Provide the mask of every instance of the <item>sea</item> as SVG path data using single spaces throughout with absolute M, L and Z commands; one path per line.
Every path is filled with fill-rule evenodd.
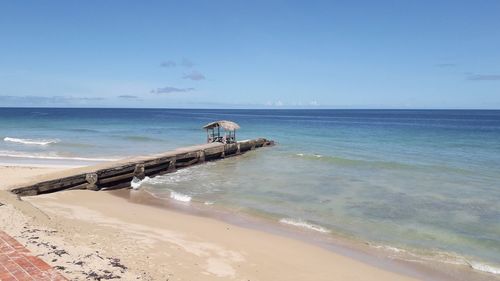
M 385 249 L 397 258 L 419 261 L 432 259 L 437 262 L 461 265 L 496 279 L 500 276 L 500 111 L 492 110 L 326 110 L 158 109 L 16 108 L 0 108 L 0 163 L 27 165 L 89 165 L 134 155 L 162 152 L 179 147 L 204 143 L 207 138 L 201 126 L 215 120 L 233 120 L 242 127 L 236 134 L 239 140 L 263 137 L 274 140 L 277 145 L 250 152 L 240 156 L 196 166 L 136 183 L 135 186 L 163 200 L 227 209 L 232 212 L 262 217 L 277 224 L 324 236 L 337 236 L 364 242 L 368 247 Z

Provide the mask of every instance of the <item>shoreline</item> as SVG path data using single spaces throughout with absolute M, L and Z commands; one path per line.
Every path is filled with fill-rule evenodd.
M 209 225 L 211 229 L 215 226 L 222 226 L 231 229 L 237 229 L 240 235 L 260 237 L 261 241 L 253 241 L 257 245 L 267 239 L 281 241 L 285 240 L 287 246 L 304 247 L 309 251 L 312 259 L 317 259 L 316 254 L 323 257 L 327 257 L 326 261 L 321 259 L 315 261 L 324 266 L 331 261 L 347 263 L 351 266 L 344 274 L 352 274 L 361 280 L 415 280 L 453 280 L 452 276 L 447 276 L 421 265 L 391 259 L 375 254 L 381 251 L 369 250 L 367 245 L 348 245 L 349 243 L 331 238 L 326 244 L 323 238 L 315 239 L 322 234 L 312 234 L 306 231 L 299 231 L 288 226 L 277 227 L 268 222 L 259 221 L 257 218 L 247 217 L 240 214 L 211 214 L 204 208 L 175 204 L 167 200 L 155 199 L 152 195 L 144 196 L 146 192 L 139 192 L 143 195 L 131 200 L 133 190 L 118 190 L 109 192 L 69 191 L 23 198 L 27 202 L 63 226 L 78 227 L 70 220 L 75 220 L 93 227 L 101 227 L 101 224 L 123 233 L 123 227 L 128 223 L 133 223 L 137 229 L 131 233 L 137 237 L 137 231 L 150 235 L 159 231 L 163 233 L 160 238 L 156 235 L 151 239 L 158 240 L 164 244 L 172 244 L 172 237 L 164 234 L 165 229 L 158 230 L 154 223 L 148 225 L 137 218 L 136 213 L 120 214 L 119 208 L 129 208 L 138 213 L 146 213 L 155 216 L 166 216 L 175 220 L 186 220 L 191 222 L 178 222 L 179 225 L 185 227 L 195 222 Z M 234 268 L 233 264 L 238 264 L 240 259 L 220 261 L 220 257 L 215 253 L 219 260 L 211 272 L 206 267 L 204 271 L 220 278 L 233 278 L 241 266 Z M 64 172 L 61 167 L 34 167 L 30 168 L 22 167 L 35 172 L 31 176 L 41 175 L 51 172 Z M 0 167 L 2 169 L 19 170 L 13 172 L 10 185 L 17 184 L 22 180 L 18 178 L 20 168 L 9 167 Z M 372 274 L 359 276 L 357 271 L 365 267 Z M 131 253 L 121 253 L 117 251 L 112 254 L 120 257 Z M 110 235 L 110 229 L 102 231 L 101 236 Z M 108 208 L 115 208 L 113 212 L 106 209 L 107 202 L 112 203 Z M 168 223 L 168 221 L 148 218 L 156 222 Z M 268 275 L 257 279 L 262 280 L 270 280 Z M 385 279 L 376 279 L 377 274 L 383 275 Z M 275 258 L 273 263 L 285 262 Z M 317 270 L 331 270 L 320 266 Z M 468 270 L 476 278 L 478 273 Z M 80 242 L 85 244 L 90 242 L 84 239 Z M 287 255 L 282 257 L 286 260 L 291 258 Z M 222 233 L 217 233 L 212 239 L 217 240 L 216 236 Z M 238 249 L 236 243 L 230 246 Z M 167 247 L 163 245 L 165 249 L 170 249 L 171 245 Z M 329 271 L 331 275 L 339 273 Z M 218 241 L 220 245 L 226 241 Z M 145 229 L 137 230 L 147 225 Z M 193 226 L 188 226 L 191 232 Z M 84 215 L 77 215 L 80 211 Z M 312 280 L 324 280 L 320 278 Z M 489 279 L 486 275 L 484 280 Z M 107 245 L 111 248 L 117 247 Z M 189 273 L 182 271 L 185 275 Z
M 337 254 L 392 272 L 424 280 L 436 281 L 479 280 L 500 280 L 500 276 L 472 269 L 471 264 L 460 264 L 450 263 L 422 256 L 418 256 L 413 252 L 378 243 L 362 240 L 331 231 L 326 233 L 288 224 L 257 214 L 253 214 L 231 210 L 221 206 L 212 205 L 206 206 L 200 202 L 184 202 L 168 198 L 159 198 L 145 190 L 121 189 L 119 190 L 107 191 L 112 195 L 126 200 L 130 203 L 155 207 L 161 209 L 212 219 L 249 229 L 289 238 L 319 247 Z M 400 253 L 407 252 L 406 256 Z M 401 254 L 397 257 L 395 253 Z

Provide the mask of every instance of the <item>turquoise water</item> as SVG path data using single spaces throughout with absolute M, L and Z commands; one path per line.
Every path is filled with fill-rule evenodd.
M 203 143 L 206 138 L 201 128 L 204 124 L 217 119 L 228 119 L 238 122 L 242 128 L 238 133 L 238 139 L 264 137 L 276 140 L 277 146 L 249 153 L 239 157 L 197 166 L 142 182 L 141 187 L 161 198 L 183 201 L 185 205 L 197 202 L 248 213 L 260 213 L 283 224 L 329 235 L 339 234 L 369 242 L 374 246 L 433 257 L 452 263 L 469 263 L 478 270 L 500 273 L 500 111 L 420 110 L 177 110 L 155 109 L 17 109 L 2 108 L 0 112 L 0 162 L 39 162 L 90 163 L 137 154 L 159 152 L 181 146 Z

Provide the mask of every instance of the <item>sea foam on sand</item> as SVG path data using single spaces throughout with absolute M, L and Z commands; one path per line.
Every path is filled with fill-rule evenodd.
M 290 225 L 300 227 L 319 232 L 324 233 L 328 233 L 331 231 L 321 226 L 309 223 L 303 220 L 299 219 L 286 218 L 282 218 L 280 221 L 281 223 Z
M 119 159 L 117 158 L 94 158 L 61 156 L 53 153 L 34 153 L 26 152 L 12 151 L 8 151 L 0 150 L 0 157 L 19 158 L 37 159 L 48 160 L 65 160 L 84 161 L 99 162 L 110 161 L 114 161 Z
M 58 139 L 26 139 L 9 137 L 5 137 L 3 140 L 6 142 L 11 142 L 23 144 L 32 145 L 47 145 L 60 142 L 60 140 Z
M 190 196 L 180 193 L 172 191 L 171 190 L 170 197 L 171 198 L 178 201 L 185 202 L 190 202 L 192 198 Z
M 494 274 L 500 274 L 500 268 L 491 266 L 490 265 L 474 262 L 470 262 L 469 264 L 473 269 L 484 272 Z
M 131 182 L 131 187 L 135 190 L 139 189 L 143 183 L 153 183 L 153 184 L 158 181 L 159 180 L 154 181 L 156 180 L 154 178 L 146 177 L 142 180 L 141 180 L 137 178 L 135 176 Z M 190 202 L 192 199 L 192 197 L 188 195 L 177 192 L 170 190 L 170 198 L 181 202 Z

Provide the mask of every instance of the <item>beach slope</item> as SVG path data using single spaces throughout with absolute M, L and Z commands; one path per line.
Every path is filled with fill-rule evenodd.
M 140 204 L 135 204 L 107 192 L 69 191 L 24 198 L 20 201 L 5 191 L 0 193 L 0 202 L 4 203 L 0 216 L 1 228 L 24 244 L 32 251 L 48 262 L 71 280 L 82 280 L 94 276 L 118 276 L 125 280 L 328 280 L 369 280 L 402 281 L 415 279 L 390 272 L 309 244 L 289 238 L 237 226 L 213 219 Z M 18 178 L 24 178 L 46 172 L 47 170 L 20 168 L 2 168 L 3 172 L 18 174 Z M 8 180 L 2 176 L 4 183 Z

